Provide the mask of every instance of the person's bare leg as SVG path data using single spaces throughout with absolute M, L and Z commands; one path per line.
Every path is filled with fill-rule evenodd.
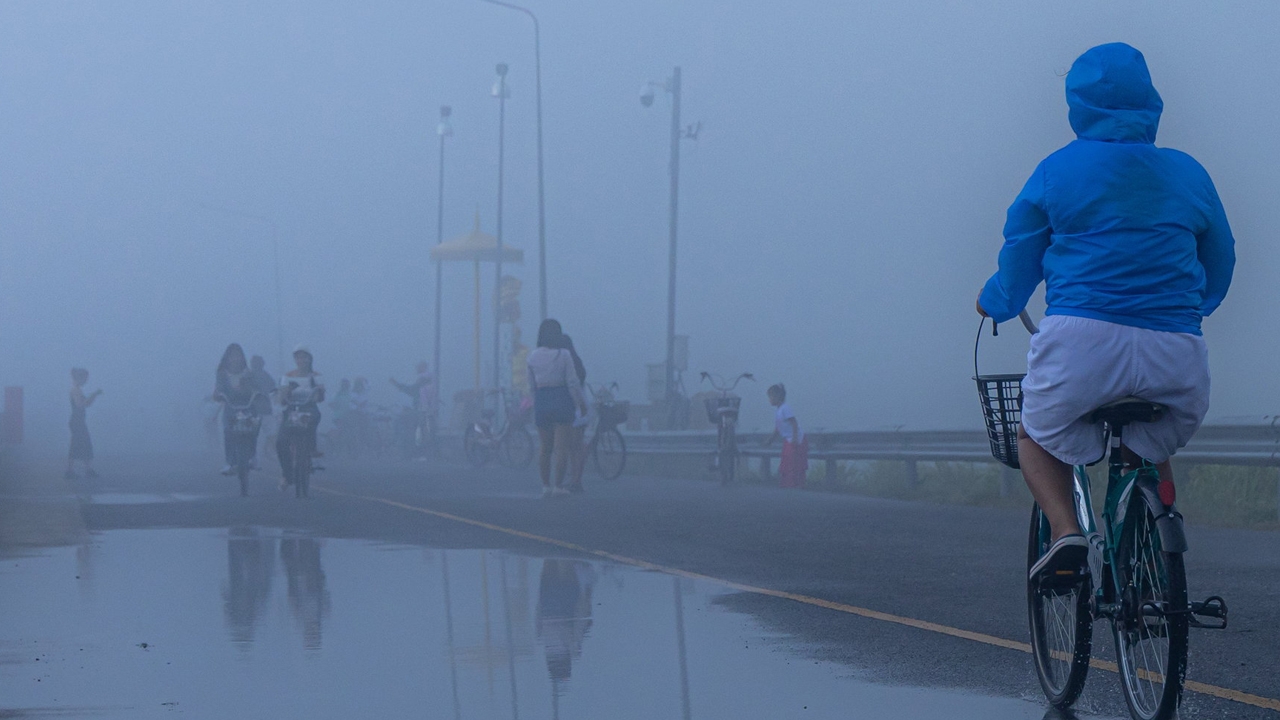
M 572 452 L 570 446 L 573 427 L 567 424 L 555 425 L 554 432 L 555 487 L 560 488 L 564 486 L 564 482 Z
M 1059 460 L 1046 451 L 1020 429 L 1018 439 L 1019 459 L 1024 478 L 1036 502 L 1049 520 L 1054 541 L 1064 536 L 1081 532 L 1075 510 L 1073 495 L 1073 470 L 1071 466 Z
M 538 431 L 540 442 L 539 469 L 541 481 L 544 488 L 549 488 L 550 484 L 552 456 L 555 445 L 554 438 L 554 428 L 538 426 Z

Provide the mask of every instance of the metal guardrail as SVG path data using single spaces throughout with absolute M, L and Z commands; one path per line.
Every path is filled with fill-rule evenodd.
M 810 448 L 810 458 L 817 460 L 895 460 L 907 462 L 965 462 L 994 463 L 987 436 L 983 431 L 867 431 L 863 432 L 807 432 Z M 1203 426 L 1188 446 L 1178 453 L 1177 459 L 1183 463 L 1252 466 L 1280 466 L 1280 428 L 1274 423 L 1268 424 Z M 637 454 L 709 454 L 715 450 L 716 436 L 714 432 L 649 432 L 627 434 L 628 450 Z M 765 434 L 738 434 L 740 453 L 746 457 L 773 458 L 780 456 L 780 446 L 762 447 Z
M 918 462 L 956 462 L 995 463 L 985 431 L 868 431 L 864 432 L 811 432 L 806 434 L 810 445 L 809 460 L 825 462 L 826 477 L 836 477 L 839 461 L 900 461 L 905 463 L 907 485 L 912 488 L 919 484 Z M 1183 465 L 1224 465 L 1280 468 L 1280 421 L 1279 417 L 1266 424 L 1229 424 L 1202 426 L 1195 437 L 1175 458 Z M 705 432 L 665 432 L 627 433 L 628 451 L 640 455 L 696 456 L 713 454 L 716 443 L 716 433 Z M 773 459 L 780 457 L 781 449 L 778 443 L 766 448 L 762 443 L 767 434 L 738 434 L 740 456 L 759 460 L 762 474 L 771 476 Z M 1001 466 L 1000 494 L 1005 497 L 1019 481 L 1017 471 Z M 1280 518 L 1280 496 L 1278 492 L 1276 512 Z

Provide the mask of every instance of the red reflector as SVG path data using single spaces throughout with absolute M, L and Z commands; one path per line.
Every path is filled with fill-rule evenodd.
M 1175 503 L 1176 497 L 1176 491 L 1174 483 L 1168 480 L 1165 480 L 1158 483 L 1157 488 L 1158 497 L 1165 506 L 1171 506 Z

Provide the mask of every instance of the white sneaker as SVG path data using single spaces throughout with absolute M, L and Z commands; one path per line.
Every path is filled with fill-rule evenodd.
M 1073 584 L 1079 581 L 1088 571 L 1087 563 L 1089 546 L 1086 538 L 1078 533 L 1064 536 L 1054 543 L 1042 557 L 1029 569 L 1029 578 L 1047 584 Z
M 548 486 L 543 486 L 541 495 L 543 499 L 550 498 L 553 494 L 552 489 Z
M 552 491 L 552 495 L 555 497 L 566 497 L 570 494 L 568 490 L 563 487 L 557 486 Z
M 235 472 L 233 468 L 229 463 L 221 469 L 220 473 L 225 476 L 229 476 Z

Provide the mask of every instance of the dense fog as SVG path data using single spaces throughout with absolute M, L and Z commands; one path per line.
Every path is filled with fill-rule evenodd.
M 1239 243 L 1235 285 L 1220 311 L 1205 322 L 1215 380 L 1210 420 L 1273 413 L 1280 381 L 1272 372 L 1280 321 L 1272 310 L 1280 254 L 1272 244 L 1280 192 L 1280 135 L 1274 131 L 1280 7 L 1273 3 L 1111 2 L 826 2 L 562 0 L 535 4 L 542 24 L 549 306 L 575 340 L 594 382 L 618 380 L 624 397 L 645 401 L 645 364 L 663 360 L 666 328 L 668 98 L 641 106 L 640 87 L 682 66 L 684 123 L 703 123 L 697 139 L 683 142 L 677 328 L 692 339 L 685 389 L 698 391 L 697 370 L 757 374 L 743 407 L 745 428 L 767 425 L 766 385 L 783 380 L 795 410 L 810 428 L 976 428 L 981 423 L 973 385 L 974 297 L 994 267 L 1005 210 L 1041 157 L 1070 141 L 1062 77 L 1076 55 L 1100 42 L 1125 41 L 1144 51 L 1165 106 L 1157 144 L 1189 151 L 1212 173 Z M 69 367 L 85 366 L 104 393 L 89 418 L 103 447 L 179 447 L 197 442 L 216 363 L 227 342 L 241 342 L 279 375 L 282 352 L 306 342 L 327 379 L 367 376 L 379 402 L 396 402 L 388 376 L 408 379 L 417 360 L 431 357 L 439 106 L 452 105 L 454 135 L 447 138 L 443 216 L 446 239 L 496 222 L 498 103 L 490 94 L 496 62 L 509 62 L 504 240 L 525 251 L 525 264 L 506 269 L 522 280 L 523 337 L 532 346 L 538 318 L 533 38 L 527 17 L 477 0 L 360 3 L 323 1 L 67 2 L 8 0 L 0 5 L 0 384 L 25 387 L 30 442 L 64 444 Z M 472 267 L 444 268 L 443 399 L 471 384 Z M 986 357 L 993 366 L 1017 367 L 1026 337 L 1008 328 Z M 491 374 L 492 267 L 483 269 L 485 378 Z M 273 240 L 280 254 L 283 343 L 277 337 Z

